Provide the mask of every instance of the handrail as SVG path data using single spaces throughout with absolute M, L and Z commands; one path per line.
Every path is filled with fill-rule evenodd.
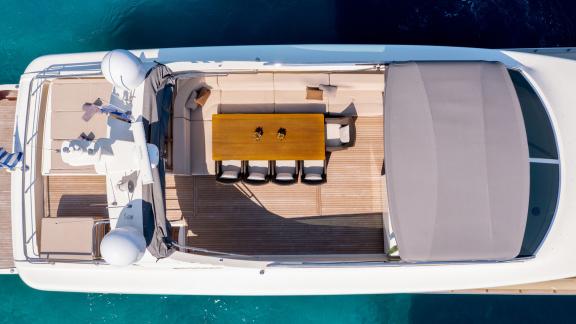
M 101 258 L 98 244 L 97 239 L 97 234 L 96 230 L 100 224 L 101 225 L 110 224 L 110 219 L 101 219 L 103 220 L 98 220 L 94 222 L 92 229 L 92 254 L 95 259 L 98 257 Z M 98 250 L 98 256 L 97 253 L 96 253 Z
M 223 256 L 242 257 L 248 257 L 250 256 L 239 254 L 238 254 L 223 252 L 216 251 L 200 248 L 184 245 L 179 244 L 174 241 L 171 241 L 171 245 L 179 249 L 192 251 L 193 252 L 199 252 L 209 254 L 219 255 Z

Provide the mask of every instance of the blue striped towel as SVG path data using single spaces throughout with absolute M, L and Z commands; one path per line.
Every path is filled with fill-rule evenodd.
M 21 161 L 23 156 L 22 152 L 14 153 L 8 153 L 4 148 L 0 147 L 0 168 L 7 168 L 11 170 L 13 170 Z

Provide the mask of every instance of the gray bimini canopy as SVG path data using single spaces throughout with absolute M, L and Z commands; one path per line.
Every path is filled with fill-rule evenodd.
M 529 160 L 526 133 L 518 98 L 506 68 L 501 63 L 485 62 L 437 62 L 415 63 L 390 64 L 387 79 L 385 97 L 385 156 L 390 215 L 401 258 L 412 262 L 471 260 L 506 260 L 515 258 L 520 250 L 526 224 L 529 195 Z

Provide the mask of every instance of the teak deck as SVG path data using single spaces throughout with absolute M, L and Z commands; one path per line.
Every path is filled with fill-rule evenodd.
M 216 114 L 212 118 L 213 159 L 217 161 L 229 160 L 325 160 L 324 127 L 324 116 L 320 114 Z M 256 128 L 261 128 L 263 132 L 261 139 L 257 140 L 255 134 Z M 277 134 L 280 129 L 285 129 L 285 138 L 280 140 Z
M 0 170 L 0 269 L 13 268 L 14 266 L 12 248 L 11 221 L 11 185 L 10 174 L 4 170 Z M 14 100 L 17 95 L 16 91 L 0 91 L 0 146 L 11 152 L 12 146 L 14 119 L 16 101 Z
M 332 153 L 329 159 L 327 173 L 327 183 L 319 186 L 311 186 L 300 183 L 292 185 L 281 185 L 270 183 L 259 186 L 241 184 L 225 185 L 216 182 L 213 176 L 168 176 L 166 193 L 168 217 L 172 220 L 184 221 L 188 226 L 187 244 L 191 246 L 223 252 L 253 255 L 336 254 L 384 254 L 383 223 L 383 212 L 387 212 L 387 207 L 383 202 L 382 195 L 385 185 L 382 175 L 384 152 L 382 117 L 360 117 L 356 122 L 357 135 L 355 147 Z
M 46 189 L 45 194 L 45 217 L 83 217 L 106 218 L 108 215 L 105 176 L 98 176 L 47 176 L 44 180 Z

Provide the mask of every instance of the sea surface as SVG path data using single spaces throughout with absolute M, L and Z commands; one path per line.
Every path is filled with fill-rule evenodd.
M 387 44 L 416 44 L 470 46 L 494 48 L 576 46 L 576 1 L 544 0 L 403 0 L 387 1 L 365 0 L 150 0 L 146 1 L 112 0 L 91 1 L 51 0 L 0 1 L 0 84 L 18 82 L 19 76 L 33 58 L 47 54 L 108 50 L 116 48 L 150 48 L 219 45 L 330 43 Z M 207 322 L 230 323 L 434 323 L 576 323 L 576 296 L 491 296 L 423 294 L 299 297 L 244 297 L 115 295 L 41 292 L 29 288 L 16 276 L 0 276 L 0 323 L 200 323 Z M 395 278 L 381 278 L 384 283 Z

